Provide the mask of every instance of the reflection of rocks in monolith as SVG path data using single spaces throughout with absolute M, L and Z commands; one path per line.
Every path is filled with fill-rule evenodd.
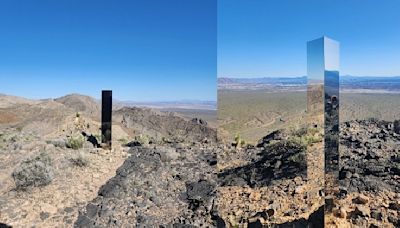
M 104 90 L 103 92 L 102 90 L 102 123 L 101 127 L 102 135 L 102 142 L 106 147 L 111 148 L 111 139 L 112 113 L 112 91 L 108 90 Z
M 315 173 L 321 172 L 325 174 L 323 187 L 325 192 L 325 212 L 329 213 L 334 206 L 335 200 L 335 195 L 339 189 L 339 138 L 338 140 L 339 131 L 339 43 L 326 37 L 324 37 L 307 42 L 307 60 L 308 82 L 308 97 L 307 108 L 309 124 L 309 129 L 308 136 L 313 143 L 308 149 L 308 179 L 315 182 L 315 178 L 319 176 Z M 316 132 L 321 132 L 322 137 L 321 141 L 316 140 Z M 322 165 L 317 162 L 321 158 L 326 161 Z

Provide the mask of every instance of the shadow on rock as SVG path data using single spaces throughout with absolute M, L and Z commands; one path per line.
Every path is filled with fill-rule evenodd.
M 306 156 L 305 154 L 306 148 L 300 144 L 293 141 L 283 140 L 266 146 L 261 152 L 261 158 L 247 165 L 231 169 L 229 169 L 218 174 L 218 179 L 221 186 L 243 186 L 247 185 L 251 187 L 269 186 L 273 180 L 291 179 L 298 176 L 306 177 Z
M 273 228 L 317 228 L 324 227 L 324 206 L 321 206 L 319 209 L 311 214 L 307 220 L 303 218 L 289 222 L 288 222 L 281 224 L 271 224 L 267 227 Z M 258 220 L 255 221 L 250 223 L 249 223 L 247 227 L 250 228 L 262 228 L 267 226 L 265 226 L 261 225 L 263 224 Z
M 12 226 L 6 225 L 8 224 L 0 223 L 0 228 L 12 228 Z
M 310 216 L 308 219 L 304 219 L 304 218 L 282 224 L 276 225 L 271 227 L 280 228 L 317 228 L 324 227 L 324 206 L 321 206 L 319 209 L 312 214 Z

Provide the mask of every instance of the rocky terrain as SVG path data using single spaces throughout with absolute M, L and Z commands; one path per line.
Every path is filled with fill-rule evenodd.
M 189 121 L 184 121 L 181 117 L 177 116 L 173 113 L 167 113 L 149 109 L 132 107 L 134 108 L 124 108 L 117 110 L 113 113 L 113 121 L 118 122 L 124 127 L 128 129 L 136 129 L 136 133 L 150 135 L 156 140 L 169 139 L 191 141 L 196 142 L 209 139 L 215 141 L 216 135 L 216 131 L 207 126 L 207 122 L 195 117 Z
M 0 226 L 27 227 L 324 227 L 357 227 L 399 227 L 400 194 L 399 153 L 400 124 L 372 119 L 346 122 L 340 125 L 340 150 L 339 167 L 340 189 L 333 203 L 333 213 L 324 217 L 325 196 L 323 187 L 324 175 L 320 129 L 306 129 L 278 130 L 264 136 L 254 145 L 249 144 L 237 137 L 233 142 L 217 140 L 216 130 L 212 128 L 201 118 L 185 119 L 176 115 L 142 108 L 124 108 L 115 110 L 113 118 L 113 150 L 104 150 L 97 145 L 100 124 L 96 118 L 99 108 L 95 100 L 79 95 L 74 95 L 52 100 L 34 101 L 6 96 L 0 96 L 0 118 L 0 194 Z
M 117 175 L 104 184 L 100 189 L 97 197 L 87 205 L 85 210 L 81 212 L 74 226 L 81 227 L 93 226 L 98 227 L 151 227 L 189 225 L 196 227 L 211 227 L 216 226 L 216 210 L 215 205 L 217 184 L 215 174 L 216 157 L 215 150 L 210 145 L 193 144 L 189 145 L 175 144 L 169 144 L 164 146 L 157 146 L 150 148 L 144 148 L 140 146 L 132 147 L 129 152 L 131 155 L 117 171 Z
M 366 120 L 350 121 L 340 125 L 340 131 L 339 185 L 340 191 L 337 197 L 336 207 L 334 211 L 334 215 L 327 219 L 328 227 L 400 227 L 400 163 L 400 131 L 398 122 L 379 121 L 375 119 Z
M 306 153 L 302 146 L 291 141 L 291 136 L 280 131 L 276 131 L 266 136 L 258 143 L 257 147 L 251 146 L 240 148 L 233 146 L 224 148 L 221 154 L 218 154 L 219 184 L 217 200 L 220 215 L 228 227 L 322 227 L 325 223 L 325 227 L 400 227 L 400 206 L 399 193 L 400 177 L 399 173 L 400 125 L 398 121 L 392 122 L 370 119 L 344 122 L 340 125 L 339 168 L 339 192 L 334 196 L 332 213 L 325 213 L 323 208 L 325 197 L 323 186 L 324 162 L 320 152 L 323 148 L 318 142 L 309 144 Z M 304 163 L 308 164 L 307 170 L 308 178 L 305 172 Z M 303 152 L 307 154 L 307 162 L 304 162 Z M 301 156 L 293 159 L 296 154 Z M 291 161 L 300 161 L 297 164 Z
M 262 138 L 256 146 L 245 146 L 241 148 L 234 146 L 225 146 L 222 152 L 218 154 L 218 177 L 219 185 L 217 198 L 219 214 L 225 222 L 227 227 L 304 227 L 308 225 L 312 227 L 323 227 L 323 193 L 318 182 L 313 180 L 324 177 L 322 172 L 316 172 L 312 166 L 312 171 L 307 171 L 307 150 L 305 145 L 285 131 L 276 131 Z M 307 172 L 312 172 L 318 175 L 311 180 L 307 179 Z
M 4 95 L 0 96 L 0 205 L 0 226 L 25 227 L 64 227 L 83 226 L 88 219 L 100 226 L 121 226 L 121 224 L 132 224 L 139 227 L 151 224 L 212 224 L 215 220 L 213 206 L 216 184 L 215 170 L 216 160 L 215 149 L 216 131 L 208 127 L 206 122 L 196 118 L 188 120 L 171 113 L 163 113 L 148 109 L 130 108 L 122 111 L 116 109 L 113 121 L 113 150 L 105 150 L 98 147 L 100 141 L 99 104 L 90 97 L 73 94 L 58 99 L 38 100 L 31 100 Z M 99 205 L 102 210 L 98 218 L 92 216 L 94 205 Z M 129 206 L 130 218 L 126 213 L 125 206 Z M 111 215 L 106 213 L 106 209 L 115 211 Z M 127 205 L 126 197 L 131 199 Z

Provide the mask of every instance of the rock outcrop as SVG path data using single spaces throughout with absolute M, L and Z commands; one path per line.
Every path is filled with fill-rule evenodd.
M 216 136 L 217 138 L 216 130 L 208 127 L 205 121 L 200 119 L 187 120 L 179 116 L 177 116 L 172 113 L 162 113 L 162 112 L 149 109 L 137 108 L 124 108 L 117 110 L 113 113 L 113 120 L 119 123 L 126 128 L 133 129 L 138 133 L 148 135 L 159 140 L 163 139 L 175 141 L 193 141 L 198 142 L 207 141 L 216 142 Z
M 131 148 L 129 152 L 131 155 L 117 171 L 117 175 L 100 188 L 97 198 L 90 202 L 80 214 L 75 224 L 76 227 L 94 226 L 99 227 L 124 227 L 130 225 L 138 227 L 149 227 L 189 225 L 200 227 L 211 227 L 216 226 L 215 215 L 216 180 L 215 163 L 210 162 L 210 157 L 216 157 L 214 149 L 205 144 L 187 146 L 171 144 L 152 148 L 146 148 L 139 146 Z

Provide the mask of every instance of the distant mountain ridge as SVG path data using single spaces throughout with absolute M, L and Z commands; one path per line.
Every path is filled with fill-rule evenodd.
M 307 83 L 307 76 L 300 76 L 298 77 L 270 77 L 248 78 L 234 78 L 224 77 L 218 78 L 218 89 L 226 89 L 249 90 L 265 89 L 280 90 L 305 90 Z M 385 77 L 377 76 L 356 76 L 344 75 L 339 78 L 341 90 L 365 90 L 393 92 L 400 92 L 400 76 Z
M 218 78 L 218 84 L 236 83 L 251 84 L 255 83 L 272 84 L 304 84 L 308 81 L 306 76 L 302 76 L 300 77 L 270 77 L 250 78 L 232 78 L 226 77 Z
M 143 102 L 129 101 L 125 101 L 113 100 L 113 104 L 118 107 L 146 107 L 158 109 L 166 109 L 170 108 L 185 109 L 189 109 L 210 110 L 216 110 L 216 105 L 217 107 L 216 101 L 212 101 L 190 100 L 171 101 L 149 102 Z

